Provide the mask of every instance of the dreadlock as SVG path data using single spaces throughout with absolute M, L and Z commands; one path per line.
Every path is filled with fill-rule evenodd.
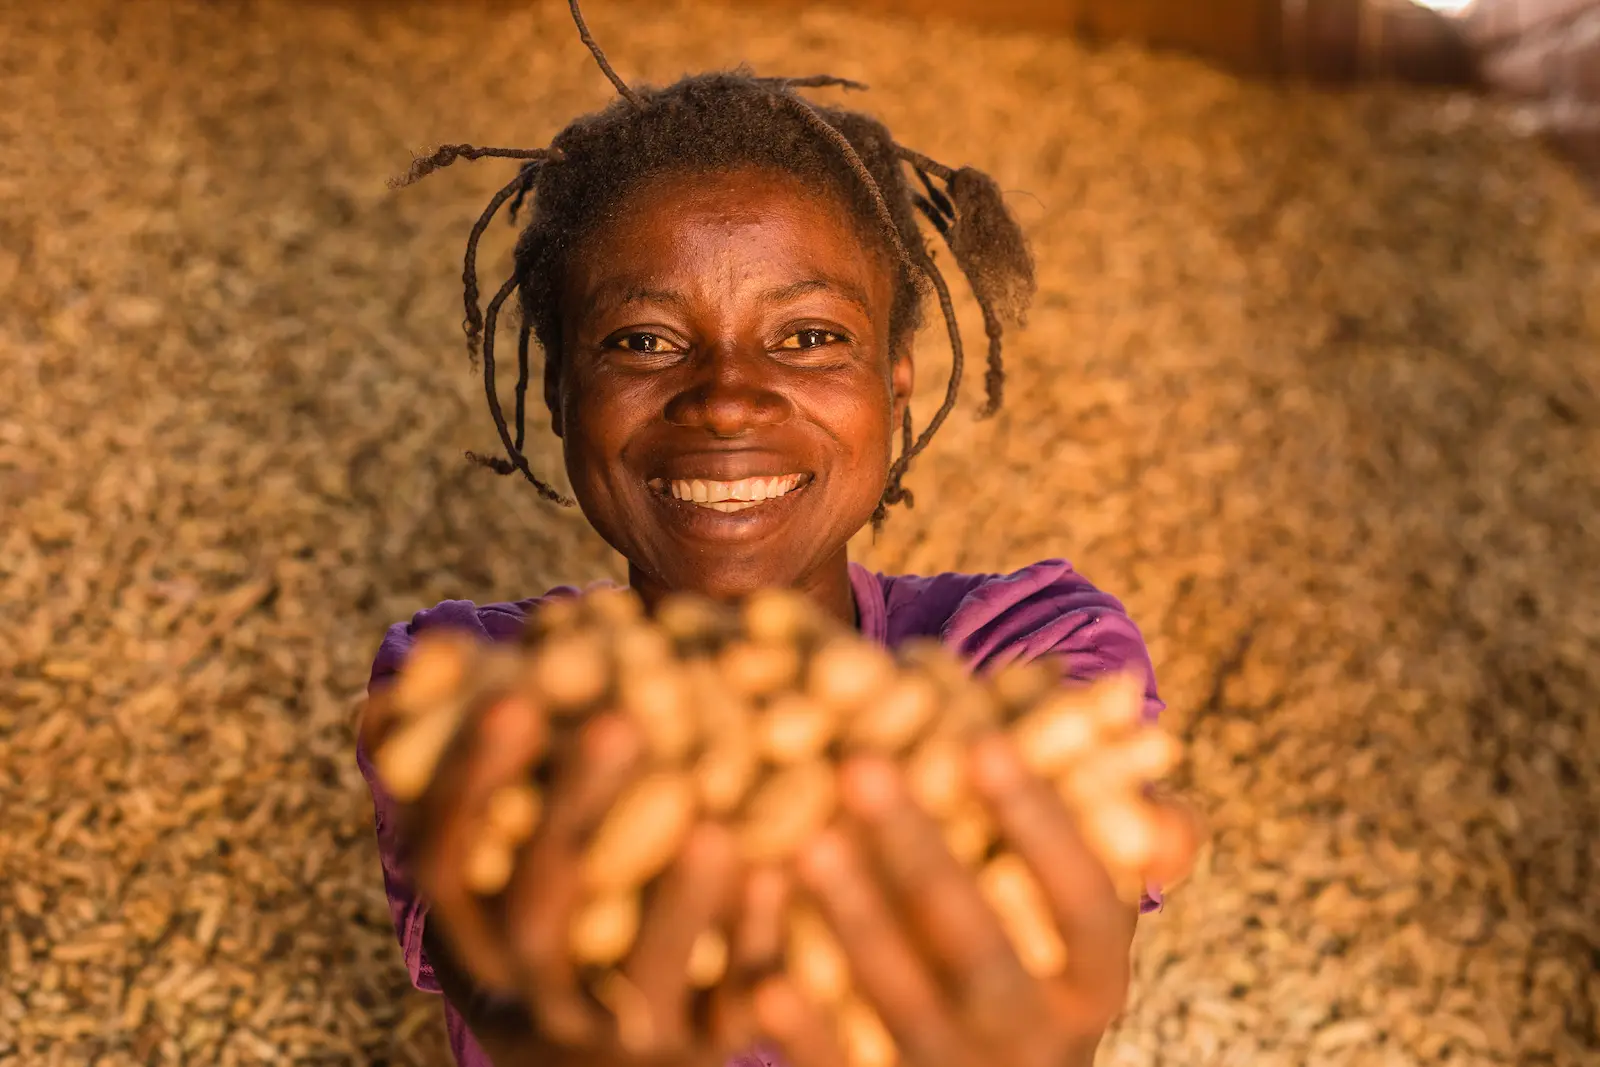
M 563 347 L 558 300 L 567 256 L 625 195 L 655 175 L 755 165 L 830 187 L 884 251 L 897 275 L 889 327 L 894 351 L 921 325 L 923 297 L 931 290 L 943 315 L 953 353 L 945 399 L 921 433 L 914 436 L 909 404 L 903 421 L 901 454 L 893 463 L 873 524 L 881 524 L 890 506 L 913 501 L 902 482 L 912 460 L 925 449 L 957 403 L 966 358 L 949 288 L 916 220 L 926 217 L 967 279 L 980 309 L 988 342 L 984 417 L 994 414 L 1003 402 L 1003 328 L 1021 323 L 1034 291 L 1033 264 L 1022 234 L 991 177 L 972 168 L 951 168 L 896 143 L 885 126 L 863 113 L 813 104 L 795 91 L 806 87 L 866 88 L 831 74 L 800 78 L 760 77 L 745 69 L 688 76 L 665 88 L 631 87 L 615 72 L 585 23 L 577 0 L 568 2 L 579 36 L 620 96 L 604 109 L 571 122 L 545 150 L 448 145 L 417 159 L 395 185 L 406 185 L 459 159 L 506 158 L 523 161 L 516 177 L 493 196 L 469 234 L 463 272 L 464 328 L 471 357 L 481 356 L 485 393 L 506 456 L 467 456 L 503 475 L 519 472 L 546 498 L 569 507 L 573 502 L 533 473 L 523 452 L 531 341 L 538 341 L 549 371 L 558 369 Z M 535 211 L 517 241 L 514 271 L 483 309 L 476 264 L 478 241 L 506 202 L 512 222 L 531 193 Z M 516 292 L 522 313 L 512 431 L 499 398 L 495 375 L 495 330 L 502 307 Z

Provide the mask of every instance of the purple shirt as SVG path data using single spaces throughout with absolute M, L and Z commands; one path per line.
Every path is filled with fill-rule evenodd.
M 934 577 L 884 576 L 851 563 L 850 574 L 862 635 L 891 648 L 914 637 L 935 637 L 980 672 L 1046 655 L 1063 657 L 1066 673 L 1079 681 L 1129 668 L 1146 675 L 1146 718 L 1153 723 L 1165 705 L 1158 698 L 1150 661 L 1142 637 L 1117 600 L 1095 589 L 1064 561 L 1051 559 L 1007 575 L 942 574 Z M 401 863 L 394 804 L 378 783 L 366 754 L 358 748 L 357 761 L 373 795 L 380 857 L 393 923 L 413 985 L 425 992 L 441 992 L 422 945 L 428 903 L 418 897 Z M 368 691 L 387 683 L 401 666 L 419 632 L 455 628 L 494 642 L 516 640 L 529 613 L 543 598 L 480 606 L 467 601 L 446 601 L 388 629 L 374 663 Z M 446 1002 L 445 1011 L 451 1046 L 460 1067 L 493 1067 L 458 1012 Z M 773 1061 L 765 1054 L 737 1057 L 728 1067 L 760 1067 Z M 580 590 L 566 585 L 549 591 L 545 597 L 574 597 Z M 1159 907 L 1159 888 L 1152 886 L 1141 910 Z

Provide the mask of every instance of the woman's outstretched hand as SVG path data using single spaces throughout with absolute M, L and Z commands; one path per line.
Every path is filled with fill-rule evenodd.
M 469 849 L 479 837 L 489 799 L 500 787 L 527 775 L 544 741 L 544 717 L 513 697 L 492 705 L 461 729 L 424 795 L 405 810 L 402 821 L 411 874 L 429 905 L 428 952 L 445 994 L 463 1015 L 495 1062 L 614 1067 L 720 1067 L 730 1050 L 755 1039 L 750 989 L 738 986 L 738 976 L 753 973 L 747 958 L 771 959 L 781 930 L 781 889 L 768 877 L 742 877 L 732 832 L 712 824 L 698 826 L 648 902 L 634 946 L 620 968 L 630 1002 L 618 1013 L 602 1008 L 580 985 L 568 949 L 569 931 L 584 890 L 582 846 L 629 781 L 643 748 L 635 730 L 618 716 L 602 716 L 588 722 L 546 796 L 544 814 L 532 839 L 518 851 L 509 882 L 501 894 L 486 900 L 468 886 Z M 728 980 L 712 994 L 714 1024 L 709 1032 L 692 1018 L 689 964 L 692 946 L 704 930 L 732 927 Z M 378 695 L 363 718 L 363 738 L 370 751 L 384 728 L 384 696 Z M 631 1022 L 631 1033 L 619 1032 L 619 1017 Z
M 1125 1005 L 1136 908 L 1120 899 L 1111 876 L 1083 841 L 1067 808 L 1051 786 L 1027 772 L 1009 740 L 986 738 L 973 754 L 972 782 L 990 810 L 1001 839 L 1032 868 L 1066 944 L 1066 968 L 1059 978 L 1037 980 L 1026 971 L 973 875 L 950 854 L 937 824 L 914 802 L 899 772 L 882 761 L 858 761 L 844 771 L 843 800 L 852 817 L 849 829 L 829 831 L 799 857 L 799 882 L 818 902 L 849 959 L 856 988 L 881 1019 L 905 1067 L 1077 1067 L 1091 1064 L 1102 1034 Z M 757 992 L 756 1009 L 763 1028 L 789 1052 L 793 1067 L 833 1067 L 850 1062 L 831 1019 L 787 980 L 771 980 Z M 1197 823 L 1183 808 L 1165 803 L 1157 807 L 1157 854 L 1148 878 L 1168 885 L 1186 874 L 1197 849 Z

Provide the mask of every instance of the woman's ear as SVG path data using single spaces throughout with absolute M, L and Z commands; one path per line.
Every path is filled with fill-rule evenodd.
M 915 384 L 915 373 L 912 346 L 909 340 L 898 346 L 891 357 L 890 379 L 893 414 L 893 426 L 898 430 L 910 401 Z
M 544 397 L 551 419 L 551 426 L 554 433 L 558 438 L 563 437 L 561 406 L 560 360 L 551 358 L 547 351 L 544 363 Z

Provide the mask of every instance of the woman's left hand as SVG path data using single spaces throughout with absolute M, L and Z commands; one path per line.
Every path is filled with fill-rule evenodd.
M 859 761 L 844 770 L 843 792 L 851 829 L 828 831 L 800 857 L 800 880 L 817 901 L 849 958 L 855 987 L 885 1025 L 905 1067 L 1075 1067 L 1091 1065 L 1101 1036 L 1124 1006 L 1129 980 L 1129 952 L 1138 910 L 1119 898 L 1111 875 L 1084 842 L 1072 816 L 1052 786 L 1028 773 L 1010 742 L 994 736 L 976 747 L 971 777 L 1005 843 L 1027 863 L 1044 892 L 1066 947 L 1066 968 L 1059 978 L 1039 980 L 1025 970 L 973 875 L 950 854 L 937 824 L 913 801 L 899 772 L 882 761 Z M 758 992 L 757 1009 L 763 1029 L 786 1048 L 794 1067 L 833 1067 L 850 1062 L 832 1024 L 789 983 L 778 978 Z M 1196 821 L 1181 807 L 1161 802 L 1156 808 L 1158 850 L 1148 878 L 1168 884 L 1186 874 L 1197 847 Z

